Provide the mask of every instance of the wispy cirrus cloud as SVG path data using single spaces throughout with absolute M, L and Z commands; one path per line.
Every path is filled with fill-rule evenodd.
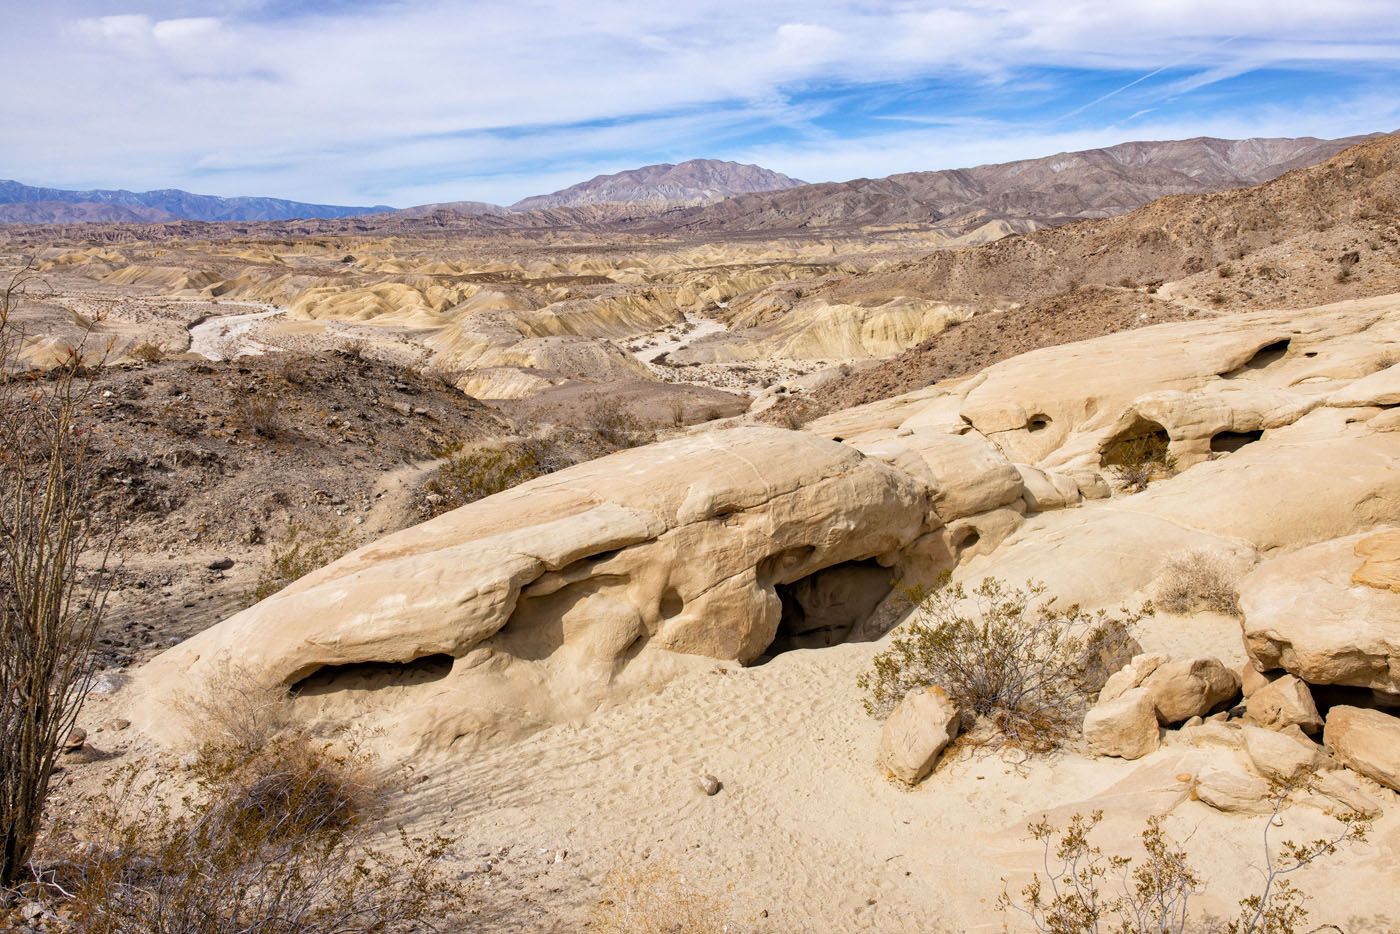
M 356 203 L 476 199 L 508 201 L 603 171 L 699 156 L 751 159 L 813 181 L 1022 157 L 1148 135 L 1214 133 L 1341 134 L 1394 127 L 1400 51 L 1400 4 L 1376 0 L 1204 2 L 1200 0 L 1128 0 L 1114 4 L 1053 0 L 870 3 L 853 0 L 694 0 L 684 4 L 502 0 L 52 0 L 7 16 L 14 38 L 0 88 L 8 134 L 0 174 L 42 184 L 193 188 L 223 194 L 253 193 Z

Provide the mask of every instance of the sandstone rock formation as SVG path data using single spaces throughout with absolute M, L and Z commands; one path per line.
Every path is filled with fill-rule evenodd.
M 295 707 L 306 719 L 379 725 L 404 746 L 472 745 L 578 717 L 696 667 L 696 655 L 748 663 L 769 652 L 877 636 L 900 612 L 886 597 L 896 577 L 925 581 L 950 568 L 958 579 L 1040 580 L 1063 601 L 1104 608 L 1149 591 L 1166 556 L 1201 547 L 1250 565 L 1262 551 L 1271 555 L 1243 584 L 1246 644 L 1259 668 L 1285 668 L 1304 681 L 1393 690 L 1395 647 L 1386 634 L 1396 593 L 1352 584 L 1356 541 L 1386 520 L 1400 493 L 1400 432 L 1390 430 L 1380 407 L 1331 405 L 1340 390 L 1384 369 L 1400 338 L 1394 300 L 1371 300 L 1300 312 L 1270 312 L 1154 327 L 1013 358 L 977 376 L 818 420 L 800 431 L 753 427 L 710 431 L 595 461 L 532 482 L 361 549 L 159 658 L 141 676 L 145 721 L 170 692 L 205 682 L 219 659 L 237 658 L 268 697 L 296 694 Z M 1109 682 L 1104 703 L 1140 687 L 1158 721 L 1170 724 L 1209 712 L 1239 691 L 1239 678 L 1221 660 L 1242 661 L 1238 629 L 1213 629 L 1210 644 L 1171 649 L 1151 668 Z M 1181 455 L 1177 476 L 1104 499 L 1106 449 L 1146 423 Z M 1141 755 L 1157 738 L 1142 728 L 1116 747 Z

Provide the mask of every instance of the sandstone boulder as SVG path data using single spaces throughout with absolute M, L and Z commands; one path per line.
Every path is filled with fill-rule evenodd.
M 1364 536 L 1355 545 L 1355 553 L 1363 558 L 1362 564 L 1352 573 L 1352 582 L 1370 587 L 1400 592 L 1400 531 L 1393 530 Z
M 1212 769 L 1199 776 L 1193 788 L 1193 796 L 1214 809 L 1225 812 L 1259 812 L 1267 809 L 1265 803 L 1270 793 L 1271 787 L 1267 781 L 1243 771 L 1219 769 Z
M 1374 818 L 1382 814 L 1382 805 L 1351 771 L 1344 769 L 1335 769 L 1319 773 L 1312 790 L 1318 795 L 1322 796 L 1329 804 L 1324 809 L 1343 812 L 1351 812 L 1369 818 Z
M 1134 688 L 1110 700 L 1099 702 L 1087 712 L 1083 726 L 1083 732 L 1091 750 L 1098 755 L 1111 756 L 1127 759 L 1137 759 L 1157 749 L 1160 741 L 1158 724 L 1152 697 L 1145 688 Z
M 1215 707 L 1229 700 L 1240 691 L 1238 676 L 1217 659 L 1202 657 L 1168 661 L 1156 667 L 1141 683 L 1152 698 L 1159 722 L 1169 725 L 1182 722 L 1190 717 L 1209 713 Z
M 1400 593 L 1356 583 L 1353 578 L 1365 559 L 1356 552 L 1371 535 L 1357 535 L 1313 545 L 1265 562 L 1243 580 L 1240 588 L 1246 650 L 1262 670 L 1282 668 L 1311 684 L 1336 684 L 1357 686 L 1400 694 Z
M 1285 733 L 1254 726 L 1245 726 L 1244 731 L 1244 747 L 1254 768 L 1267 779 L 1283 783 L 1295 782 L 1322 766 L 1324 759 L 1321 749 L 1300 734 L 1296 738 Z
M 961 719 L 960 712 L 942 689 L 936 685 L 908 692 L 885 722 L 881 732 L 878 759 L 881 766 L 894 778 L 908 785 L 917 784 L 931 772 L 940 754 L 957 735 Z
M 1154 671 L 1167 660 L 1165 655 L 1144 653 L 1133 656 L 1129 662 L 1108 677 L 1102 688 L 1098 700 L 1101 703 L 1116 699 L 1132 689 L 1137 687 Z
M 1253 723 L 1273 729 L 1281 729 L 1290 726 L 1297 726 L 1307 733 L 1315 733 L 1322 729 L 1323 721 L 1307 684 L 1292 675 L 1286 675 L 1258 688 L 1248 695 L 1246 701 L 1246 716 Z M 1252 671 L 1252 666 L 1245 664 L 1244 669 Z
M 1393 790 L 1400 791 L 1400 718 L 1379 711 L 1346 706 L 1336 706 L 1328 712 L 1323 739 L 1338 761 L 1357 772 Z

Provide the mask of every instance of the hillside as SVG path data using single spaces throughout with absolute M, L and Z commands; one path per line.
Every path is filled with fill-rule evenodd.
M 877 274 L 852 276 L 815 293 L 814 299 L 831 303 L 878 304 L 897 296 L 965 303 L 983 312 L 890 360 L 835 381 L 775 411 L 800 410 L 805 418 L 916 389 L 935 381 L 960 376 L 1033 347 L 1050 346 L 1194 314 L 1220 314 L 1259 308 L 1303 307 L 1400 291 L 1400 133 L 1361 143 L 1316 166 L 1299 169 L 1258 187 L 1200 196 L 1164 198 L 1126 215 L 1008 238 L 964 251 L 941 251 Z
M 963 169 L 898 174 L 883 178 L 811 185 L 792 190 L 740 196 L 712 205 L 669 212 L 661 219 L 667 227 L 689 231 L 787 230 L 913 224 L 969 229 L 991 221 L 1005 221 L 1020 232 L 1073 219 L 1098 218 L 1124 213 L 1165 195 L 1203 193 L 1258 184 L 1293 169 L 1322 161 L 1363 138 L 1321 140 L 1312 138 L 1228 140 L 1200 137 L 1181 141 L 1123 143 L 1112 147 Z

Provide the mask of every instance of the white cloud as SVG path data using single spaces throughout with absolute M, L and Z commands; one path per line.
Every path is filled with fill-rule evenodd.
M 812 131 L 804 144 L 742 149 L 725 142 L 741 129 L 766 123 L 802 127 L 811 111 L 791 102 L 807 89 L 834 84 L 865 85 L 934 76 L 961 83 L 962 93 L 1010 96 L 1036 92 L 1037 68 L 1114 68 L 1140 75 L 1188 58 L 1201 72 L 1194 85 L 1270 64 L 1370 68 L 1392 75 L 1400 64 L 1400 18 L 1395 0 L 1234 0 L 1127 0 L 1113 4 L 1083 0 L 908 0 L 886 4 L 852 0 L 693 0 L 684 4 L 619 0 L 406 0 L 333 4 L 339 14 L 270 17 L 268 0 L 132 0 L 116 16 L 107 0 L 59 0 L 27 6 L 8 23 L 14 33 L 0 87 L 8 134 L 0 173 L 39 183 L 162 186 L 343 201 L 466 198 L 513 198 L 539 190 L 564 171 L 626 166 L 628 151 L 667 151 L 678 157 L 770 152 L 774 167 L 803 177 L 837 178 L 946 164 L 939 154 L 1007 152 L 1060 137 L 1030 128 L 971 129 L 950 144 L 948 131 L 843 139 Z M 1307 114 L 1299 114 L 1292 132 L 1308 131 Z M 1134 100 L 1128 110 L 1149 109 L 1155 102 Z

